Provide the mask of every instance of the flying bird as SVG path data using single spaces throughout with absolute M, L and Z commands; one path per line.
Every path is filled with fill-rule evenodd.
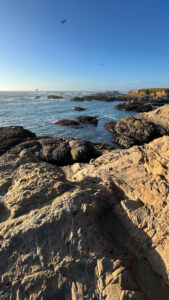
M 65 19 L 60 22 L 63 24 L 68 20 Z
M 100 63 L 100 66 L 103 66 L 104 64 L 105 63 Z

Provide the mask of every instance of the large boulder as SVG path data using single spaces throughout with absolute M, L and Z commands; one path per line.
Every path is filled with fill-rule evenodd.
M 16 145 L 26 140 L 36 138 L 36 135 L 30 131 L 23 128 L 24 127 L 18 126 L 11 126 L 9 127 L 1 127 L 0 130 L 0 154 L 1 154 L 10 149 L 11 147 Z
M 150 112 L 146 112 L 135 116 L 136 117 L 130 117 L 132 116 L 122 118 L 119 122 L 110 122 L 104 125 L 109 131 L 113 132 L 115 136 L 113 141 L 124 147 L 128 148 L 134 145 L 140 145 L 151 141 L 156 138 L 164 135 L 169 134 L 169 105 L 167 105 L 156 109 Z
M 62 166 L 72 164 L 76 162 L 84 163 L 88 162 L 92 159 L 97 157 L 108 151 L 112 150 L 113 148 L 112 146 L 103 144 L 93 144 L 87 141 L 81 140 L 76 140 L 68 138 L 42 138 L 37 141 L 41 144 L 42 148 L 41 151 L 41 156 L 44 161 L 57 165 L 61 165 Z

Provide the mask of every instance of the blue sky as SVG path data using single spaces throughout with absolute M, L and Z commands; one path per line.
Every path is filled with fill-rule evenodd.
M 0 90 L 33 90 L 37 88 L 41 90 L 110 90 L 114 89 L 124 91 L 135 88 L 152 87 L 169 87 L 169 2 L 162 0 L 65 0 L 0 0 Z M 68 19 L 64 25 L 59 22 L 64 19 Z

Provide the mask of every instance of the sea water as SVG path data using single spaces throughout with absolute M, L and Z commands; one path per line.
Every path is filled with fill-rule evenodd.
M 39 92 L 35 91 L 33 92 L 0 92 L 0 127 L 9 126 L 21 126 L 32 131 L 38 136 L 65 137 L 69 137 L 77 139 L 82 139 L 98 143 L 105 143 L 112 144 L 113 134 L 108 131 L 104 126 L 105 123 L 112 121 L 117 121 L 124 116 L 135 115 L 135 113 L 122 111 L 114 109 L 114 105 L 118 105 L 119 101 L 109 102 L 104 102 L 95 100 L 91 101 L 75 102 L 69 100 L 76 96 L 81 96 L 93 93 L 89 92 Z M 75 118 L 82 115 L 97 116 L 99 117 L 98 126 L 82 124 L 82 128 L 76 129 L 55 124 L 55 122 L 61 119 L 70 119 L 75 120 Z M 60 99 L 48 99 L 47 95 L 58 95 L 64 97 Z M 87 110 L 78 112 L 72 109 L 77 106 L 86 108 Z M 35 99 L 36 95 L 41 97 L 39 99 Z

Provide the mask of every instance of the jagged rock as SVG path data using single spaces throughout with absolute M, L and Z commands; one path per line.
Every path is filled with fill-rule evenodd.
M 23 128 L 24 127 L 18 126 L 11 126 L 9 127 L 1 127 L 0 130 L 0 154 L 1 154 L 10 149 L 11 147 L 16 145 L 28 139 L 36 138 L 36 135 L 30 131 Z
M 150 298 L 155 300 L 168 299 L 169 293 L 166 285 L 169 283 L 168 240 L 169 174 L 169 137 L 162 137 L 142 147 L 134 147 L 128 150 L 117 150 L 109 152 L 89 164 L 74 164 L 70 166 L 60 167 L 41 161 L 41 157 L 37 155 L 39 144 L 43 145 L 45 138 L 30 142 L 25 148 L 21 143 L 0 156 L 0 194 L 1 198 L 0 207 L 0 236 L 1 240 L 0 251 L 0 300 L 15 299 L 19 300 L 26 299 L 71 299 L 75 300 L 84 299 L 134 299 L 141 300 Z M 68 139 L 70 148 L 76 146 L 71 144 Z
M 77 111 L 83 111 L 88 109 L 81 107 L 80 107 L 74 107 L 74 110 Z
M 89 116 L 84 115 L 77 117 L 76 120 L 81 123 L 90 124 L 97 126 L 98 122 L 98 117 L 96 116 Z
M 54 95 L 50 95 L 46 97 L 49 99 L 62 99 L 63 97 L 62 96 Z
M 64 126 L 71 127 L 76 129 L 81 128 L 81 127 L 80 123 L 77 122 L 73 120 L 64 119 L 60 120 L 54 123 L 62 126 Z
M 117 109 L 127 111 L 144 112 L 148 112 L 153 110 L 153 107 L 151 105 L 140 102 L 137 102 L 132 100 L 124 103 L 121 103 L 115 106 L 114 108 Z
M 118 143 L 122 146 L 128 148 L 134 145 L 140 145 L 149 142 L 158 137 L 165 135 L 169 133 L 169 105 L 167 105 L 156 109 L 150 112 L 146 112 L 135 116 L 136 117 L 130 117 L 132 116 L 122 118 L 119 122 L 110 122 L 104 125 L 107 129 L 115 134 L 114 141 Z

